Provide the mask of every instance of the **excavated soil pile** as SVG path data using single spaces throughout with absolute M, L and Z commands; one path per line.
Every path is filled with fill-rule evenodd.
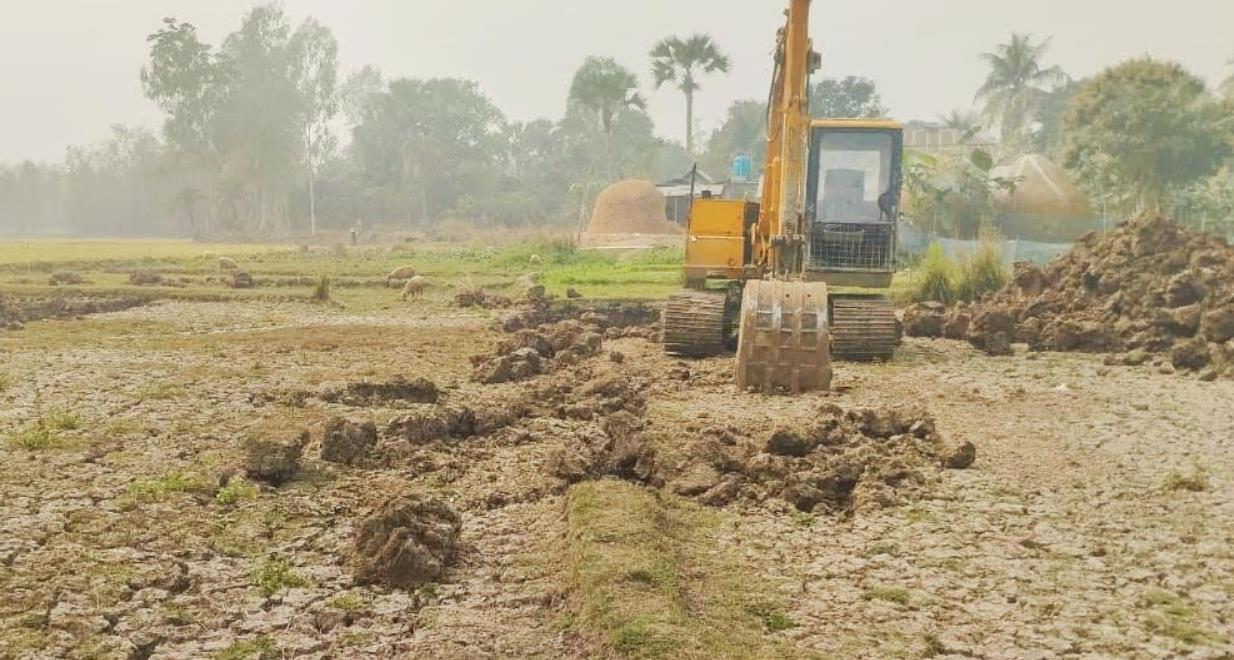
M 612 185 L 601 192 L 597 199 L 587 232 L 594 235 L 615 234 L 680 234 L 682 229 L 667 219 L 665 197 L 651 182 L 639 180 L 627 180 Z
M 30 298 L 20 298 L 4 296 L 0 298 L 0 328 L 19 329 L 24 323 L 51 318 L 73 318 L 93 314 L 121 311 L 146 304 L 142 299 L 130 297 L 112 298 L 74 298 L 59 296 L 44 299 Z
M 394 496 L 357 525 L 353 543 L 352 566 L 357 583 L 378 583 L 396 587 L 410 588 L 435 580 L 455 561 L 458 553 L 458 542 L 462 524 L 461 517 L 444 502 L 416 495 Z
M 905 311 L 905 329 L 912 336 L 964 338 L 990 354 L 1009 354 L 1011 342 L 1027 343 L 1032 350 L 1073 351 L 1116 354 L 1106 361 L 1115 364 L 1142 364 L 1153 354 L 1166 354 L 1175 369 L 1205 370 L 1208 375 L 1234 375 L 1234 250 L 1220 237 L 1197 232 L 1162 216 L 1145 216 L 1126 223 L 1104 237 L 1086 236 L 1074 249 L 1043 268 L 1017 263 L 1012 284 L 975 304 L 948 310 L 935 303 L 918 304 Z
M 654 322 L 658 315 L 657 311 L 638 305 L 612 305 L 587 308 L 568 304 L 556 306 L 539 299 L 503 322 L 503 329 L 512 335 L 498 343 L 491 353 L 473 356 L 471 361 L 474 368 L 473 381 L 488 384 L 522 381 L 551 370 L 555 366 L 570 366 L 599 353 L 605 340 L 631 336 L 653 337 L 655 330 L 647 324 Z
M 821 406 L 816 422 L 805 428 L 774 428 L 769 431 L 723 427 L 708 428 L 685 452 L 696 458 L 666 480 L 669 488 L 682 495 L 696 497 L 709 504 L 722 505 L 740 498 L 756 502 L 772 497 L 788 502 L 800 511 L 831 514 L 877 509 L 896 505 L 925 494 L 938 478 L 939 468 L 965 469 L 973 463 L 977 455 L 972 443 L 949 444 L 938 434 L 933 417 L 918 410 L 891 408 L 845 410 L 833 404 Z

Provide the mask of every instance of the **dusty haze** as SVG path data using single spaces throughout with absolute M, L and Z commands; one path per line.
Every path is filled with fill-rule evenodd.
M 772 35 L 780 20 L 781 0 L 726 2 L 639 0 L 604 2 L 565 0 L 440 2 L 420 0 L 294 0 L 285 4 L 294 20 L 312 14 L 330 27 L 339 39 L 344 70 L 375 63 L 391 76 L 472 78 L 511 118 L 560 117 L 571 76 L 587 54 L 609 55 L 637 72 L 649 88 L 647 52 L 654 40 L 669 33 L 709 32 L 735 60 L 732 76 L 707 79 L 698 102 L 698 120 L 704 131 L 714 128 L 733 99 L 765 95 Z M 928 119 L 956 107 L 967 107 L 985 72 L 975 55 L 1003 41 L 1011 30 L 1055 37 L 1047 59 L 1079 78 L 1127 57 L 1145 54 L 1176 60 L 1215 84 L 1232 53 L 1228 27 L 1234 23 L 1234 4 L 1217 0 L 1179 0 L 1169 3 L 1117 0 L 1042 0 L 1032 3 L 997 3 L 997 11 L 983 0 L 851 2 L 815 1 L 814 32 L 826 56 L 826 75 L 863 75 L 875 80 L 895 117 Z M 113 122 L 159 126 L 159 114 L 143 97 L 137 75 L 147 57 L 144 36 L 158 28 L 162 17 L 172 15 L 197 25 L 211 44 L 237 27 L 251 0 L 128 0 L 112 3 L 60 0 L 32 3 L 4 0 L 0 15 L 0 85 L 5 94 L 0 110 L 0 159 L 60 160 L 67 146 L 99 140 Z M 684 135 L 680 94 L 666 90 L 650 93 L 650 111 L 659 132 L 676 140 Z

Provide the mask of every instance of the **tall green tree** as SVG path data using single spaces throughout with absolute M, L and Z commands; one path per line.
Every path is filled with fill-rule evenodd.
M 1048 89 L 1066 82 L 1068 78 L 1059 66 L 1044 67 L 1042 61 L 1049 48 L 1051 39 L 1034 43 L 1031 35 L 1012 33 L 1010 42 L 996 46 L 994 52 L 980 54 L 980 59 L 989 66 L 988 76 L 974 98 L 984 106 L 982 112 L 986 119 L 1000 127 L 1004 143 L 1015 146 L 1023 140 L 1042 97 Z
M 1106 70 L 1083 84 L 1064 115 L 1064 133 L 1068 136 L 1064 152 L 1065 164 L 1077 174 L 1078 181 L 1097 199 L 1104 197 L 1124 211 L 1162 211 L 1169 208 L 1171 191 L 1213 174 L 1231 152 L 1217 104 L 1211 102 L 1204 81 L 1175 63 L 1145 58 L 1130 60 Z
M 339 99 L 340 107 L 349 127 L 353 127 L 362 122 L 364 110 L 371 98 L 384 92 L 387 87 L 382 73 L 376 66 L 367 65 L 350 73 L 342 85 L 339 92 Z
M 849 76 L 844 78 L 826 78 L 810 86 L 809 100 L 811 115 L 820 118 L 872 118 L 885 116 L 887 111 L 878 92 L 876 83 L 865 77 Z
M 169 146 L 171 160 L 181 179 L 173 201 L 189 218 L 193 235 L 213 233 L 219 229 L 215 201 L 216 179 L 222 161 L 224 148 L 219 127 L 219 119 L 234 73 L 225 59 L 199 38 L 196 27 L 167 17 L 162 28 L 146 38 L 150 48 L 148 65 L 140 71 L 144 93 L 165 113 L 163 132 Z
M 239 29 L 224 38 L 221 52 L 233 74 L 219 119 L 226 146 L 223 180 L 228 205 L 244 227 L 264 234 L 283 233 L 290 229 L 290 203 L 297 172 L 304 161 L 303 131 L 300 123 L 302 102 L 296 79 L 296 56 L 292 40 L 293 28 L 280 4 L 258 5 L 246 14 Z
M 767 129 L 767 106 L 765 102 L 753 99 L 733 101 L 728 110 L 724 123 L 710 137 L 702 162 L 704 169 L 713 174 L 725 174 L 736 155 L 744 155 L 750 157 L 756 174 L 762 167 L 766 152 Z
M 390 83 L 387 92 L 371 96 L 363 113 L 363 119 L 353 130 L 353 150 L 368 180 L 382 192 L 387 211 L 425 223 L 446 213 L 466 195 L 474 194 L 492 184 L 502 161 L 504 116 L 473 82 L 456 79 L 399 79 Z
M 655 44 L 650 54 L 655 88 L 659 90 L 665 83 L 673 83 L 686 97 L 686 148 L 691 154 L 695 153 L 693 136 L 694 122 L 694 95 L 700 88 L 699 77 L 711 73 L 729 73 L 731 62 L 709 35 L 696 34 L 683 39 L 677 36 L 666 37 Z
M 318 171 L 337 146 L 337 139 L 330 125 L 339 110 L 338 71 L 338 43 L 330 30 L 311 17 L 303 22 L 291 38 L 292 72 L 300 102 L 300 110 L 297 122 L 300 128 L 305 169 L 307 174 L 310 233 L 316 235 L 317 221 L 315 185 Z
M 629 108 L 646 109 L 646 99 L 639 93 L 637 76 L 611 58 L 593 56 L 588 58 L 575 74 L 569 92 L 569 101 L 595 114 L 606 135 L 612 135 L 614 119 L 619 111 Z

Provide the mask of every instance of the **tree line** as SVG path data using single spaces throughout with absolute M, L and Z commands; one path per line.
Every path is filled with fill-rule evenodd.
M 458 79 L 387 79 L 375 66 L 341 74 L 338 44 L 329 28 L 310 17 L 295 25 L 277 3 L 256 7 L 217 45 L 204 42 L 193 25 L 170 17 L 148 37 L 149 58 L 140 75 L 144 93 L 165 115 L 161 131 L 119 126 L 99 144 L 69 149 L 63 164 L 0 164 L 0 230 L 9 233 L 77 233 L 99 235 L 282 236 L 381 224 L 417 229 L 451 217 L 485 227 L 575 223 L 602 187 L 622 178 L 666 179 L 682 174 L 695 162 L 714 176 L 725 176 L 735 155 L 748 156 L 759 169 L 765 149 L 766 101 L 746 98 L 732 103 L 718 129 L 697 141 L 693 97 L 708 77 L 728 74 L 733 62 L 708 35 L 671 36 L 654 43 L 647 57 L 652 89 L 669 85 L 683 94 L 685 145 L 657 137 L 638 74 L 608 57 L 587 57 L 573 76 L 562 118 L 522 121 L 510 120 L 474 82 Z M 1234 75 L 1215 91 L 1178 65 L 1145 58 L 1125 62 L 1085 81 L 1045 64 L 1050 42 L 1018 34 L 982 57 L 989 76 L 974 96 L 975 109 L 956 110 L 929 124 L 956 129 L 965 141 L 990 133 L 1000 138 L 995 153 L 959 151 L 939 157 L 909 157 L 905 182 L 940 228 L 954 235 L 973 236 L 990 218 L 990 195 L 1003 183 L 989 177 L 994 162 L 1017 153 L 1042 152 L 1067 166 L 1088 194 L 1116 212 L 1176 210 L 1218 225 L 1234 222 L 1234 178 L 1230 161 L 1234 126 Z M 817 80 L 810 88 L 810 111 L 817 117 L 878 117 L 888 113 L 875 83 L 864 77 Z

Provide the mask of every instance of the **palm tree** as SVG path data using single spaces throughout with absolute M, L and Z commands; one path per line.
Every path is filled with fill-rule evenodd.
M 650 54 L 656 90 L 669 81 L 686 95 L 686 149 L 693 155 L 693 111 L 694 93 L 700 88 L 697 78 L 701 74 L 718 72 L 728 73 L 732 64 L 727 55 L 723 54 L 709 35 L 695 34 L 685 39 L 675 36 L 664 38 L 655 45 Z
M 597 116 L 606 135 L 611 135 L 615 117 L 622 110 L 629 108 L 645 109 L 646 105 L 645 99 L 638 91 L 638 81 L 636 75 L 612 59 L 591 56 L 587 58 L 574 76 L 569 93 L 569 99 Z
M 939 121 L 945 128 L 958 131 L 961 136 L 961 142 L 967 142 L 977 135 L 983 128 L 978 113 L 971 110 L 955 109 L 946 114 L 939 117 Z
M 991 67 L 983 85 L 976 94 L 976 100 L 984 103 L 983 114 L 987 120 L 1000 126 L 1004 142 L 1014 142 L 1020 139 L 1030 122 L 1037 103 L 1046 90 L 1042 87 L 1065 83 L 1069 78 L 1058 66 L 1042 68 L 1041 61 L 1052 40 L 1048 38 L 1037 44 L 1033 43 L 1031 35 L 1012 33 L 1010 43 L 998 45 L 993 53 L 983 53 L 979 57 Z

